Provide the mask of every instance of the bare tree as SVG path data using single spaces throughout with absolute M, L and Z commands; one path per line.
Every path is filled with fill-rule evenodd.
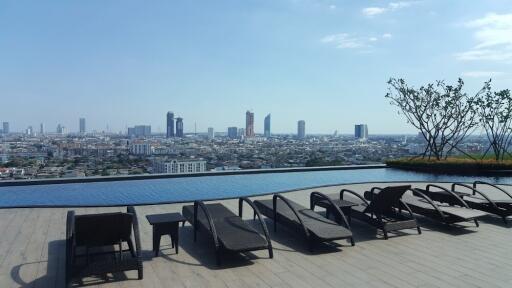
M 426 146 L 422 157 L 430 159 L 434 158 L 437 160 L 445 159 L 460 143 L 478 124 L 478 120 L 476 116 L 476 105 L 475 101 L 484 90 L 480 90 L 475 96 L 469 96 L 463 92 L 464 82 L 460 78 L 455 86 L 445 85 L 444 81 L 438 81 L 434 84 L 429 84 L 418 89 L 408 86 L 404 79 L 398 79 L 392 78 L 387 82 L 390 85 L 389 90 L 385 97 L 391 100 L 391 104 L 397 106 L 410 124 L 414 127 L 419 130 L 426 142 Z
M 480 117 L 481 123 L 485 131 L 496 160 L 503 160 L 505 155 L 512 140 L 512 130 L 511 126 L 512 122 L 512 99 L 510 90 L 502 90 L 498 92 L 492 92 L 490 84 L 491 80 L 489 80 L 484 87 L 485 91 L 478 100 L 478 113 Z M 487 153 L 489 149 L 484 153 L 483 158 Z

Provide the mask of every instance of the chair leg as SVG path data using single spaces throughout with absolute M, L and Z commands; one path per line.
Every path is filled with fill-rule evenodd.
M 141 264 L 140 267 L 138 269 L 138 280 L 142 280 L 143 278 L 143 269 Z
M 474 219 L 474 224 L 475 222 L 476 227 L 479 227 L 479 223 L 477 219 Z
M 355 242 L 353 237 L 350 237 L 351 246 L 355 246 Z
M 384 239 L 387 240 L 388 240 L 388 234 L 386 230 L 384 229 L 383 228 Z
M 418 234 L 422 234 L 422 232 L 420 226 L 417 226 L 417 228 Z
M 269 247 L 268 250 L 269 254 L 269 258 L 272 259 L 273 257 L 273 251 L 272 247 Z
M 507 217 L 505 216 L 501 217 L 503 218 L 503 221 L 505 225 L 508 225 Z

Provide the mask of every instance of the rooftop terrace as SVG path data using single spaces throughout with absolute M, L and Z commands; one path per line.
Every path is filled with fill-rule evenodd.
M 196 244 L 192 241 L 193 233 L 189 223 L 180 230 L 180 253 L 175 254 L 167 237 L 162 238 L 163 249 L 159 257 L 153 258 L 151 250 L 152 240 L 151 228 L 144 215 L 171 212 L 181 212 L 182 203 L 136 207 L 140 226 L 144 264 L 144 279 L 139 281 L 135 271 L 113 275 L 109 281 L 89 279 L 83 281 L 91 287 L 415 287 L 512 287 L 512 241 L 511 226 L 503 224 L 500 218 L 489 216 L 482 219 L 480 227 L 476 228 L 472 222 L 464 223 L 460 226 L 446 226 L 418 217 L 423 230 L 423 235 L 418 235 L 416 230 L 404 230 L 398 234 L 391 234 L 390 240 L 383 240 L 381 235 L 372 227 L 354 219 L 352 224 L 356 245 L 352 247 L 344 241 L 336 241 L 336 246 L 324 245 L 317 248 L 314 253 L 310 253 L 300 237 L 282 227 L 276 234 L 269 228 L 274 248 L 274 259 L 268 259 L 267 251 L 263 250 L 243 255 L 231 255 L 224 259 L 222 267 L 217 267 L 211 241 L 201 236 Z M 15 208 L 0 210 L 0 287 L 64 287 L 65 223 L 67 208 Z M 342 186 L 361 191 L 374 186 L 386 186 L 373 183 L 335 186 L 314 189 L 327 194 L 337 193 Z M 308 206 L 310 189 L 284 194 L 291 199 Z M 125 207 L 101 208 L 75 208 L 77 214 L 124 211 Z M 234 211 L 238 209 L 236 200 L 220 201 Z M 252 222 L 252 213 L 244 213 L 248 221 Z M 270 199 L 269 195 L 250 199 Z M 426 183 L 416 183 L 415 187 L 424 187 Z M 267 218 L 267 226 L 271 227 L 272 222 Z

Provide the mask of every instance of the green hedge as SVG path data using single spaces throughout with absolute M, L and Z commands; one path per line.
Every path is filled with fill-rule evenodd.
M 460 173 L 496 172 L 508 172 L 512 173 L 512 160 L 499 161 L 491 160 L 477 160 L 467 159 L 449 158 L 445 160 L 433 160 L 423 159 L 402 159 L 386 161 L 386 164 L 391 167 L 409 170 L 419 170 L 427 172 Z

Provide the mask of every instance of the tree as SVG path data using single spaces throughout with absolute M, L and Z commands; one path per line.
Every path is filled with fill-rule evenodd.
M 455 86 L 446 85 L 444 81 L 436 81 L 436 83 L 422 86 L 418 89 L 408 86 L 404 79 L 399 79 L 391 78 L 388 82 L 389 86 L 389 90 L 385 97 L 391 100 L 391 104 L 397 106 L 402 114 L 406 117 L 408 123 L 419 130 L 426 142 L 425 150 L 421 157 L 431 159 L 432 157 L 438 160 L 445 159 L 453 149 L 457 149 L 457 145 L 476 127 L 478 123 L 477 112 L 475 103 L 480 94 L 484 92 L 485 87 L 478 92 L 475 96 L 468 96 L 463 90 L 464 82 L 460 78 Z
M 492 92 L 490 84 L 491 80 L 489 80 L 484 87 L 485 91 L 478 100 L 478 112 L 482 126 L 486 133 L 488 139 L 496 160 L 503 160 L 505 155 L 507 152 L 512 140 L 512 131 L 511 127 L 512 121 L 512 99 L 510 90 L 502 90 L 498 92 Z M 488 149 L 483 156 L 487 154 Z

